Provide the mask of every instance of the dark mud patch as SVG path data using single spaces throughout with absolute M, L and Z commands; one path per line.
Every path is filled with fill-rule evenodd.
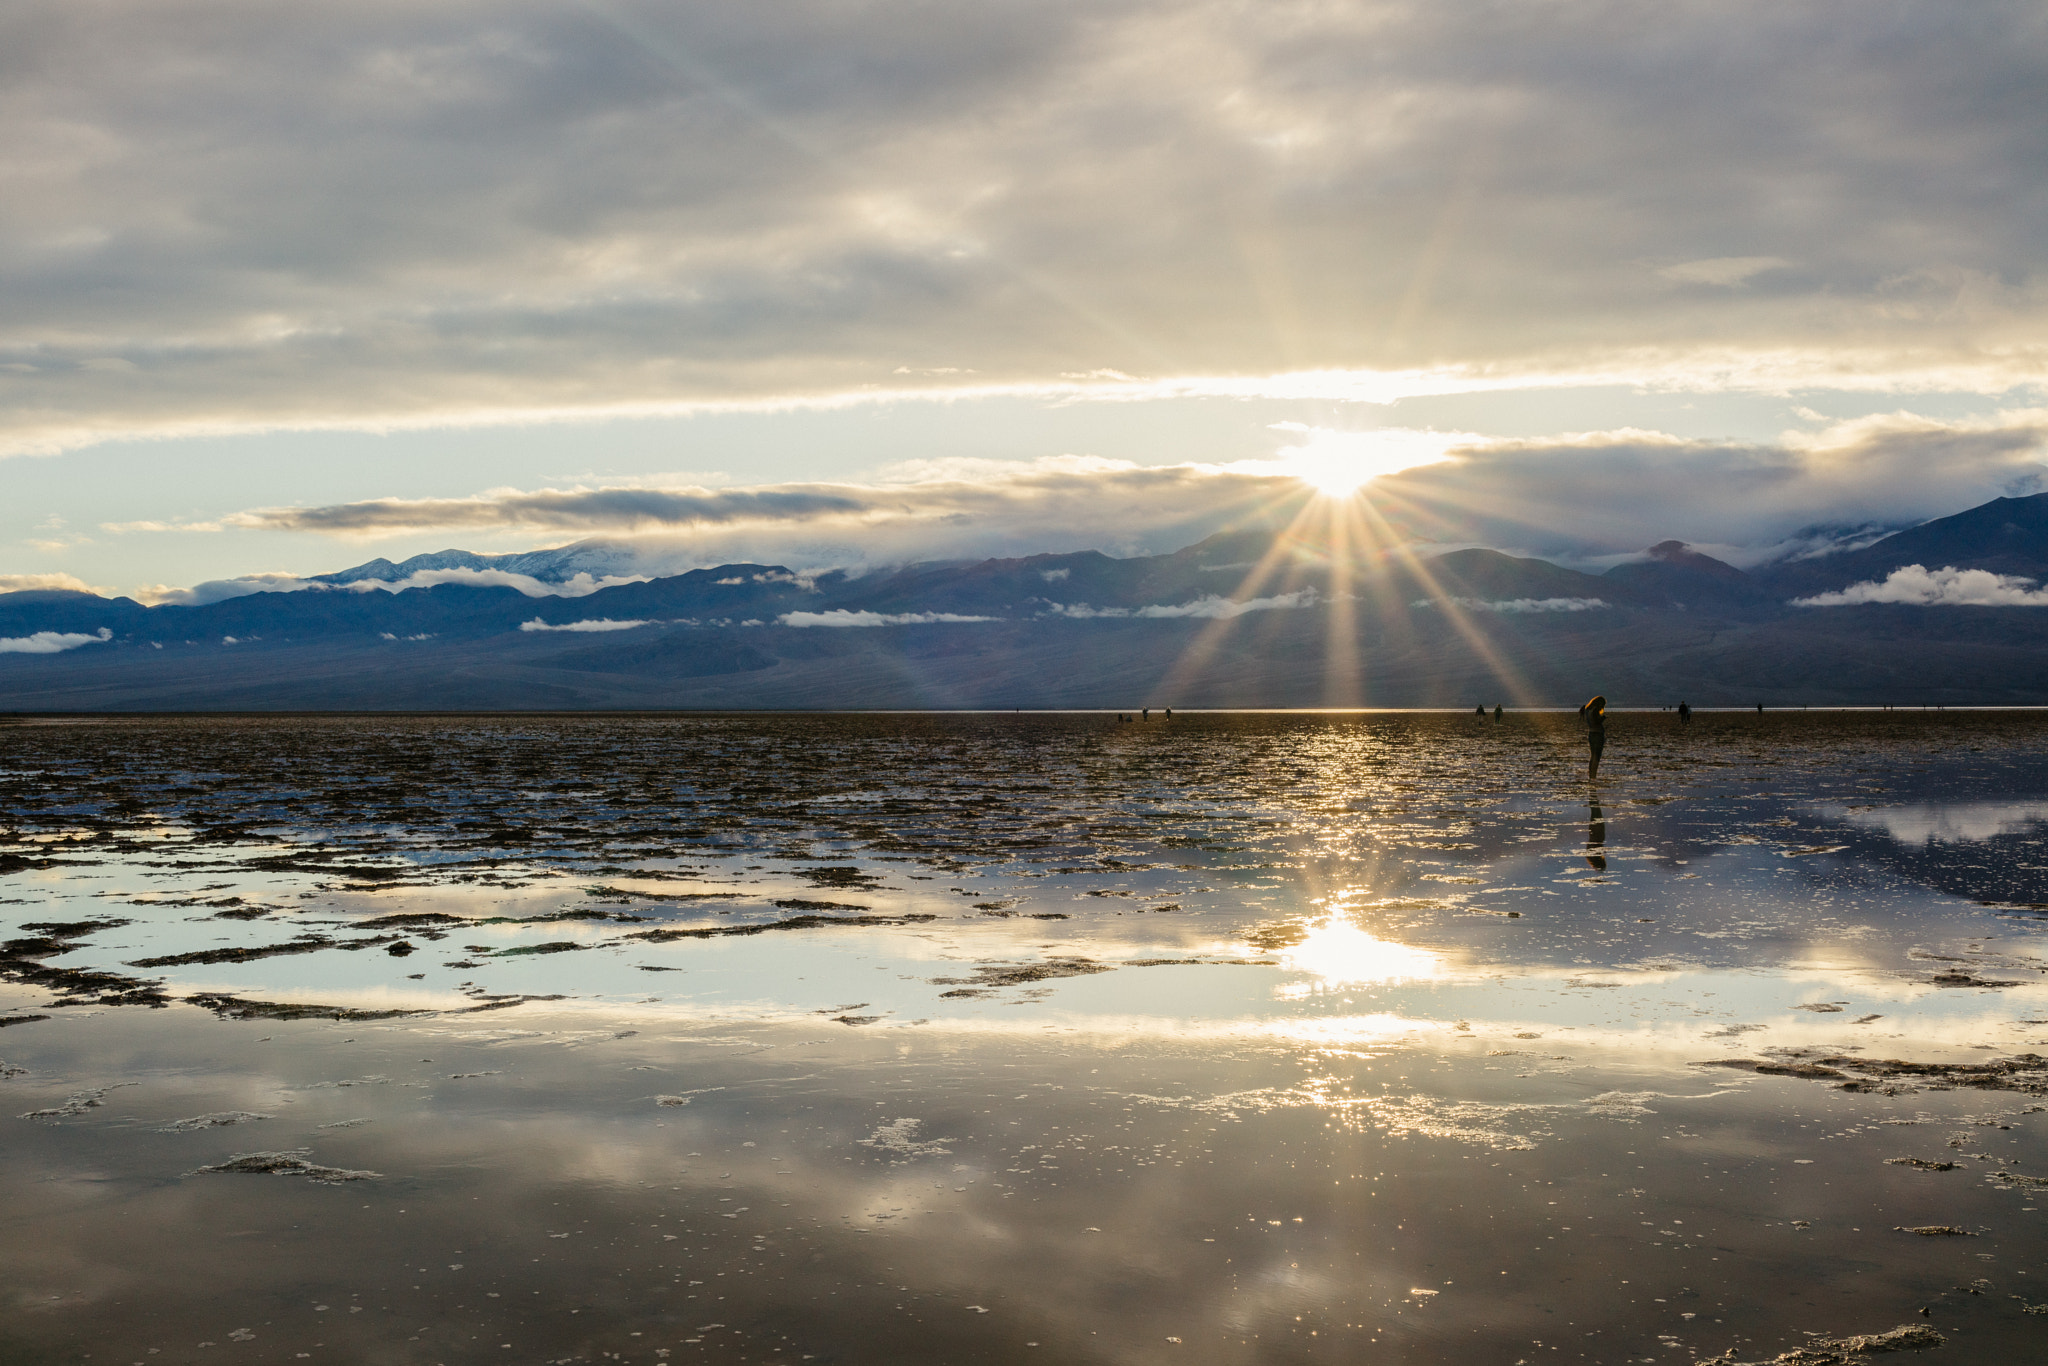
M 222 1019 L 263 1019 L 288 1021 L 310 1019 L 342 1021 L 368 1021 L 429 1015 L 440 1012 L 424 1009 L 369 1010 L 320 1004 L 285 1003 L 246 999 L 219 993 L 200 993 L 183 998 L 190 1003 L 211 1010 Z
M 1952 1161 L 1934 1161 L 1913 1157 L 1902 1156 L 1886 1159 L 1886 1165 L 1902 1166 L 1917 1170 L 1940 1172 L 1954 1170 L 1959 1165 Z
M 978 966 L 971 978 L 947 977 L 930 979 L 932 984 L 965 988 L 960 992 L 946 992 L 945 996 L 966 995 L 1046 980 L 1091 975 L 1113 971 L 1116 965 L 1105 964 L 1082 958 L 1061 958 L 1033 964 L 990 964 Z
M 772 904 L 778 909 L 808 912 L 837 911 L 851 911 L 864 912 L 872 908 L 865 904 L 794 898 L 775 900 Z
M 418 1013 L 464 1014 L 512 1008 L 530 1002 L 550 1002 L 568 999 L 563 994 L 518 994 L 512 995 L 487 997 L 476 1005 L 455 1010 L 439 1012 L 427 1011 Z
M 28 1014 L 24 1015 L 14 1015 L 0 1016 L 0 1028 L 17 1025 L 45 1021 L 53 1017 L 46 1014 Z
M 1244 936 L 1247 942 L 1259 949 L 1269 952 L 1289 948 L 1301 943 L 1307 938 L 1308 931 L 1306 925 L 1299 922 L 1285 922 L 1258 927 L 1249 931 Z
M 387 914 L 355 922 L 355 927 L 361 929 L 382 929 L 409 930 L 440 927 L 455 927 L 477 923 L 469 919 L 442 913 L 422 912 Z
M 1830 1059 L 1825 1062 L 1784 1062 L 1748 1059 L 1723 1059 L 1700 1062 L 1692 1065 L 1704 1067 L 1717 1067 L 1754 1072 L 1760 1075 L 1842 1080 L 1847 1079 L 1848 1074 L 1827 1064 L 1838 1060 Z
M 147 968 L 248 962 L 277 957 L 300 955 L 335 947 L 363 947 L 362 943 L 345 945 L 327 936 L 315 936 L 275 945 L 213 949 L 154 957 L 130 962 L 125 966 Z
M 548 955 L 569 952 L 582 951 L 597 946 L 573 941 L 552 941 L 547 943 L 520 946 L 499 950 L 492 950 L 486 947 L 466 946 L 466 952 L 490 958 L 501 958 L 519 956 Z
M 21 925 L 32 935 L 0 943 L 0 979 L 37 986 L 60 994 L 59 1005 L 96 1004 L 141 1004 L 157 1007 L 168 1005 L 170 999 L 161 989 L 161 983 L 98 970 L 50 966 L 41 960 L 77 949 L 77 941 L 103 929 L 117 928 L 133 922 L 113 919 L 58 923 L 48 922 Z
M 1993 979 L 1980 977 L 1966 971 L 1957 970 L 1934 974 L 1925 980 L 1931 985 L 1950 988 L 1971 988 L 2000 989 L 2028 985 L 2024 981 L 2013 979 Z
M 263 1174 L 275 1176 L 300 1176 L 318 1184 L 336 1184 L 380 1178 L 382 1174 L 374 1171 L 347 1169 L 316 1164 L 309 1161 L 311 1149 L 303 1149 L 237 1154 L 222 1163 L 198 1167 L 184 1175 L 215 1174 Z
M 272 1119 L 276 1116 L 266 1113 L 237 1111 L 210 1113 L 175 1121 L 158 1129 L 162 1133 L 183 1133 Z
M 817 886 L 852 890 L 857 889 L 871 889 L 881 886 L 881 878 L 856 866 L 814 866 L 792 870 L 798 875 Z
M 17 1117 L 24 1119 L 49 1120 L 78 1117 L 103 1105 L 105 1096 L 109 1091 L 138 1083 L 119 1083 L 111 1086 L 94 1088 L 75 1093 L 60 1105 L 26 1112 Z
M 1818 1340 L 1763 1362 L 1739 1363 L 1732 1348 L 1721 1356 L 1701 1359 L 1700 1366 L 1850 1366 L 1860 1358 L 1898 1351 L 1916 1351 L 1943 1346 L 1947 1339 L 1928 1325 L 1902 1325 L 1885 1333 L 1854 1336 L 1837 1340 Z
M 1978 1235 L 1959 1226 L 1951 1225 L 1926 1225 L 1922 1226 L 1894 1226 L 1894 1230 L 1924 1237 L 1973 1237 Z
M 83 866 L 91 866 L 93 861 L 68 860 L 45 857 L 41 858 L 8 853 L 0 855 L 0 876 L 30 871 L 43 871 L 55 868 Z
M 1726 1068 L 1766 1075 L 1837 1081 L 1841 1090 L 1892 1095 L 1906 1094 L 1918 1089 L 1980 1089 L 2048 1096 L 2048 1058 L 2029 1053 L 1977 1064 L 1953 1063 L 1919 1063 L 1897 1059 L 1872 1059 L 1835 1055 L 1808 1058 L 1764 1059 L 1725 1059 L 1697 1062 L 1693 1066 Z
M 930 922 L 939 918 L 931 914 L 908 914 L 900 916 L 841 916 L 803 915 L 763 924 L 644 931 L 624 936 L 627 940 L 650 942 L 667 942 L 671 940 L 753 935 L 767 932 L 835 927 L 881 927 Z

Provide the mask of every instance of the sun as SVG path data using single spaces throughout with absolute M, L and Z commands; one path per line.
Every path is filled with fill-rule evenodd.
M 1442 433 L 1397 429 L 1386 429 L 1351 432 L 1286 424 L 1287 429 L 1303 432 L 1306 440 L 1280 451 L 1277 462 L 1283 471 L 1330 498 L 1349 498 L 1375 478 L 1453 459 L 1447 449 L 1454 439 Z

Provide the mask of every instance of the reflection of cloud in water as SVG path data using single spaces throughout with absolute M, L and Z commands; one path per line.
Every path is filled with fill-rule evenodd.
M 1880 830 L 1899 843 L 1923 847 L 1931 843 L 1979 842 L 2003 835 L 2016 834 L 2048 819 L 2048 802 L 1994 802 L 1959 804 L 1923 804 L 1859 810 L 1840 807 L 1823 808 L 1828 816 L 1868 829 Z
M 1378 938 L 1344 920 L 1333 918 L 1312 925 L 1303 940 L 1281 951 L 1282 965 L 1290 970 L 1312 974 L 1319 982 L 1280 989 L 1283 995 L 1298 995 L 1317 988 L 1349 984 L 1385 983 L 1435 979 L 1443 974 L 1444 960 L 1442 954 Z

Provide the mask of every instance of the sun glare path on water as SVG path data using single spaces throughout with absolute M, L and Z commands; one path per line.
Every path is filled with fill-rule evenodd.
M 1372 984 L 1434 979 L 1444 974 L 1444 957 L 1436 952 L 1381 939 L 1340 918 L 1333 917 L 1310 926 L 1305 937 L 1282 952 L 1282 964 L 1287 969 L 1310 974 L 1318 980 L 1312 984 L 1296 984 L 1295 992 L 1349 984 Z

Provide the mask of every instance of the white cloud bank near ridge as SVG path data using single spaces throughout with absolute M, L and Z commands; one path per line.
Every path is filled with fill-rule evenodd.
M 106 627 L 93 634 L 40 631 L 24 637 L 0 638 L 0 654 L 14 653 L 31 654 L 52 654 L 112 640 L 112 633 Z
M 1931 571 L 1916 563 L 1894 571 L 1883 582 L 1863 581 L 1843 589 L 1794 600 L 1792 605 L 1811 608 L 1875 604 L 1896 604 L 1930 606 L 2005 606 L 2048 607 L 2048 589 L 2036 588 L 2032 579 L 1975 569 L 1959 570 L 1951 566 Z
M 1175 550 L 1233 524 L 1282 525 L 1310 504 L 1311 491 L 1284 460 L 1162 466 L 1066 455 L 1032 462 L 962 460 L 903 467 L 885 481 L 725 488 L 584 488 L 490 491 L 466 498 L 384 499 L 312 507 L 252 509 L 225 521 L 253 531 L 312 532 L 349 540 L 412 535 L 521 532 L 606 537 L 608 575 L 549 585 L 502 571 L 438 570 L 408 578 L 404 587 L 434 582 L 506 582 L 532 595 L 576 596 L 609 583 L 734 562 L 781 564 L 802 572 L 864 568 L 933 559 L 1001 557 L 1095 549 L 1121 556 Z M 1694 441 L 1629 428 L 1536 440 L 1459 437 L 1400 429 L 1352 434 L 1414 454 L 1434 449 L 1450 457 L 1381 476 L 1364 491 L 1372 535 L 1420 545 L 1482 545 L 1589 563 L 1676 537 L 1744 566 L 1874 535 L 1870 528 L 1910 525 L 2000 497 L 2042 489 L 2048 467 L 2048 411 L 2022 408 L 1979 419 L 1941 422 L 1907 412 L 1877 415 L 1760 444 Z M 190 600 L 288 584 L 253 576 L 246 584 L 204 585 Z
M 1218 620 L 1235 618 L 1250 612 L 1299 609 L 1312 606 L 1320 600 L 1316 589 L 1306 588 L 1285 594 L 1242 600 L 1234 600 L 1212 594 L 1178 605 L 1149 605 L 1136 608 L 1096 608 L 1083 604 L 1050 604 L 1046 615 L 1080 619 L 1122 618 L 1159 619 L 1189 618 Z
M 864 628 L 889 626 L 958 623 L 984 623 L 1000 620 L 990 616 L 943 613 L 880 613 L 863 610 L 834 609 L 823 612 L 789 612 L 777 617 L 777 624 L 790 627 Z
M 130 595 L 147 605 L 197 606 L 262 592 L 398 592 L 450 583 L 481 587 L 511 587 L 530 598 L 578 598 L 612 586 L 648 581 L 648 574 L 594 576 L 584 571 L 557 583 L 510 571 L 455 568 L 417 572 L 396 580 L 361 580 L 346 584 L 331 584 L 303 576 L 281 573 L 263 573 L 203 582 L 186 589 L 160 585 Z
M 105 594 L 108 590 L 95 588 L 74 575 L 66 573 L 42 573 L 38 574 L 0 574 L 0 594 L 27 591 L 63 591 Z
M 1498 600 L 1487 600 L 1463 597 L 1448 599 L 1453 605 L 1466 610 L 1508 614 L 1563 612 L 1581 612 L 1608 608 L 1609 604 L 1597 597 L 1554 597 L 1541 599 L 1525 598 Z M 1439 604 L 1429 599 L 1422 599 L 1409 604 L 1415 608 L 1433 608 Z
M 555 632 L 600 633 L 634 629 L 653 623 L 645 619 L 617 620 L 608 618 L 584 619 L 555 625 L 537 617 L 521 623 L 518 629 L 523 632 Z
M 1433 0 L 1244 6 L 1232 0 L 1010 0 L 937 8 L 918 0 L 685 7 L 635 0 L 565 7 L 542 0 L 376 0 L 309 11 L 233 0 L 19 0 L 0 15 L 11 192 L 0 207 L 0 451 L 49 451 L 105 437 L 287 426 L 380 427 L 875 396 L 903 386 L 1300 394 L 1380 401 L 1422 385 L 1496 387 L 1534 382 L 1989 387 L 2034 381 L 2047 350 L 2048 223 L 2033 114 L 2048 73 L 2048 37 L 2026 0 L 1669 4 L 1645 0 L 1555 0 L 1536 6 Z

